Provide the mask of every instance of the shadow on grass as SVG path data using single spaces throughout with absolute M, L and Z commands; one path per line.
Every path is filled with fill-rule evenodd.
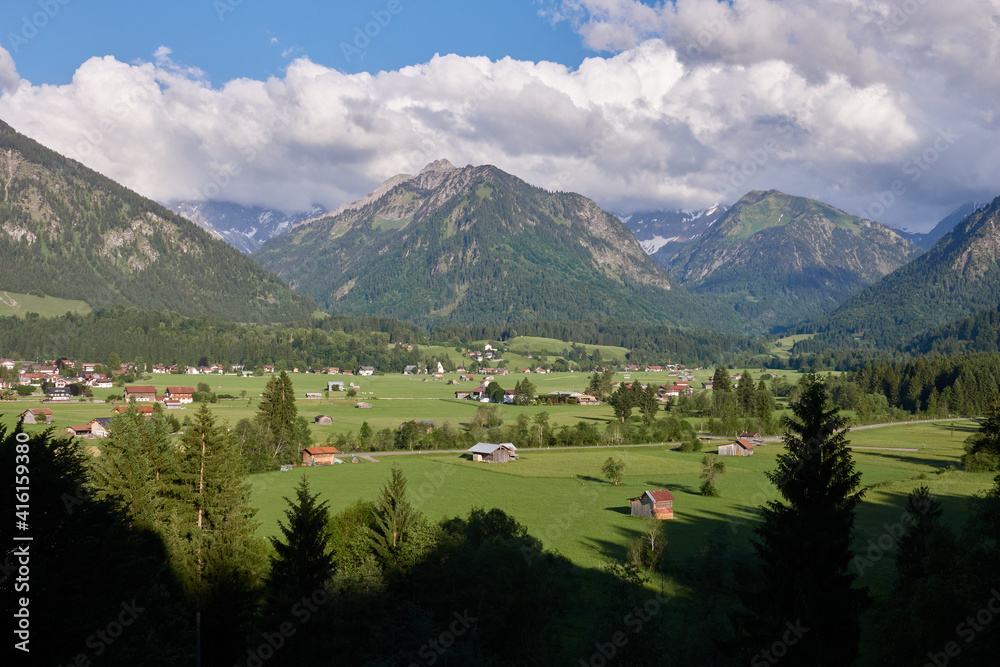
M 672 492 L 682 492 L 691 495 L 701 495 L 699 490 L 686 485 L 674 483 L 669 483 L 654 481 L 646 481 L 645 484 L 655 489 L 666 489 Z
M 933 469 L 945 468 L 949 470 L 954 469 L 952 462 L 938 458 L 927 458 L 913 455 L 912 451 L 898 454 L 891 451 L 883 450 L 879 451 L 867 450 L 856 450 L 851 453 L 856 457 L 860 456 L 889 458 L 901 462 L 916 465 L 926 466 Z
M 611 485 L 610 480 L 598 478 L 593 476 L 577 474 L 575 478 L 585 481 Z

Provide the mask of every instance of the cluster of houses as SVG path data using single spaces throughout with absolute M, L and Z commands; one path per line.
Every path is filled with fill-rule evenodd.
M 65 430 L 67 434 L 74 437 L 95 438 L 103 438 L 108 437 L 112 417 L 95 417 L 85 424 L 66 426 Z M 19 419 L 25 424 L 51 424 L 53 417 L 53 410 L 46 408 L 36 408 L 27 410 L 19 415 Z M 134 406 L 139 414 L 148 419 L 153 415 L 154 410 L 152 405 Z M 111 411 L 114 416 L 130 408 L 123 406 L 117 406 Z
M 99 374 L 94 372 L 99 364 L 83 364 L 79 365 L 74 362 L 67 362 L 66 366 L 82 369 L 76 376 L 67 377 L 60 374 L 60 367 L 53 362 L 39 365 L 0 358 L 0 366 L 9 371 L 17 371 L 17 378 L 6 381 L 0 380 L 0 390 L 14 389 L 18 386 L 44 386 L 48 395 L 47 400 L 53 402 L 68 401 L 73 397 L 68 388 L 72 385 L 93 388 L 111 388 L 114 384 L 111 376 L 125 374 L 125 369 L 108 370 L 108 374 Z
M 163 395 L 158 395 L 154 386 L 130 386 L 124 390 L 124 399 L 147 419 L 154 414 L 154 405 L 158 403 L 167 409 L 183 409 L 184 404 L 193 403 L 195 388 L 181 386 L 167 387 Z M 108 429 L 111 421 L 111 417 L 98 417 L 85 424 L 66 426 L 67 434 L 76 437 L 103 438 L 108 436 Z M 28 409 L 18 417 L 26 424 L 44 424 L 51 423 L 53 413 L 49 408 Z M 112 409 L 112 414 L 118 414 L 128 409 L 128 406 L 118 406 Z

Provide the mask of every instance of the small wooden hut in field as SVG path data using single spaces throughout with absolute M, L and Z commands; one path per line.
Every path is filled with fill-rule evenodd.
M 314 419 L 314 423 L 318 425 L 332 425 L 333 421 L 332 417 L 327 415 L 317 415 Z
M 636 516 L 660 520 L 668 520 L 674 518 L 672 505 L 674 497 L 669 490 L 647 490 L 641 496 L 630 499 L 631 505 L 631 516 Z
M 335 455 L 340 452 L 336 447 L 310 447 L 302 450 L 303 461 L 303 465 L 306 466 L 332 465 L 336 463 Z
M 745 438 L 739 438 L 732 443 L 727 445 L 720 445 L 718 449 L 718 455 L 723 456 L 752 456 L 754 452 L 754 444 L 749 440 Z
M 27 410 L 19 416 L 25 424 L 48 424 L 52 417 L 52 410 L 45 408 L 39 409 L 31 409 Z
M 498 444 L 486 443 L 478 443 L 468 450 L 473 461 L 478 462 L 495 462 L 504 463 L 517 459 L 517 454 L 516 447 L 511 443 L 502 443 Z

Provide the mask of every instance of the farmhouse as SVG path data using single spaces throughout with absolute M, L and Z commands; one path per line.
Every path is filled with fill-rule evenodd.
M 670 490 L 647 490 L 641 496 L 630 499 L 631 507 L 631 516 L 636 516 L 660 520 L 674 519 L 672 505 L 674 498 Z
M 472 392 L 468 391 L 456 391 L 455 394 L 455 398 L 461 400 L 469 399 Z
M 332 425 L 333 421 L 333 417 L 326 415 L 317 415 L 314 419 L 314 423 L 320 425 Z
M 82 425 L 70 426 L 66 427 L 67 434 L 73 437 L 82 437 L 91 435 L 92 432 L 89 424 L 87 425 Z
M 182 403 L 193 403 L 193 395 L 195 392 L 195 388 L 191 387 L 176 386 L 174 387 L 167 387 L 165 395 L 168 399 L 176 400 Z
M 126 401 L 147 402 L 155 402 L 156 398 L 156 389 L 152 386 L 134 386 L 125 388 L 123 396 Z
M 53 402 L 67 402 L 71 400 L 72 395 L 69 389 L 63 388 L 48 389 L 47 398 L 42 401 L 45 402 L 50 403 Z
M 720 445 L 718 449 L 718 455 L 723 456 L 752 456 L 754 452 L 754 444 L 749 440 L 745 438 L 739 438 L 732 443 L 727 445 Z
M 472 460 L 476 462 L 495 462 L 504 463 L 517 459 L 516 447 L 511 443 L 502 443 L 498 444 L 484 443 L 479 443 L 467 450 L 471 455 Z
M 362 366 L 357 374 L 364 376 L 372 376 L 375 372 L 375 368 L 370 366 Z
M 599 405 L 597 398 L 591 395 L 584 395 L 577 396 L 578 405 L 587 405 L 591 406 L 595 405 Z
M 310 447 L 302 450 L 303 460 L 303 466 L 333 465 L 336 462 L 335 455 L 340 452 L 336 447 Z
M 19 419 L 21 419 L 24 424 L 47 424 L 51 419 L 53 412 L 47 408 L 42 408 L 40 409 L 29 409 L 19 415 Z
M 337 382 L 329 381 L 331 382 L 327 382 L 327 391 L 343 391 L 345 382 L 341 381 Z
M 95 418 L 90 421 L 88 425 L 91 429 L 91 433 L 94 437 L 101 438 L 109 437 L 109 427 L 112 420 L 111 418 Z

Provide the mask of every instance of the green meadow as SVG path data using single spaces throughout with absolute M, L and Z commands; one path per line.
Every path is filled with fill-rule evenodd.
M 758 505 L 780 497 L 764 473 L 775 468 L 775 456 L 784 449 L 779 442 L 760 447 L 752 458 L 726 458 L 727 470 L 717 484 L 723 496 L 709 499 L 698 494 L 702 453 L 683 453 L 664 446 L 558 450 L 524 450 L 519 461 L 508 464 L 476 464 L 455 453 L 375 454 L 379 461 L 260 474 L 250 477 L 262 535 L 275 535 L 285 502 L 303 473 L 336 511 L 361 498 L 374 499 L 395 462 L 406 472 L 415 505 L 433 520 L 467 513 L 473 507 L 497 507 L 513 515 L 546 545 L 587 569 L 624 556 L 625 545 L 643 529 L 643 522 L 630 517 L 628 500 L 647 489 L 666 488 L 674 492 L 676 519 L 665 525 L 671 561 L 680 562 L 694 560 L 712 532 L 720 529 L 738 545 L 750 538 Z M 992 475 L 963 473 L 958 467 L 964 439 L 977 428 L 973 420 L 952 422 L 911 424 L 853 431 L 849 436 L 854 446 L 880 449 L 855 449 L 854 457 L 868 491 L 858 513 L 856 536 L 860 553 L 887 531 L 885 526 L 899 520 L 907 492 L 924 483 L 944 502 L 947 520 L 960 523 L 966 498 L 991 486 Z M 365 420 L 375 429 L 396 428 L 401 422 L 414 419 L 465 426 L 480 404 L 454 398 L 454 392 L 478 386 L 478 381 L 453 384 L 420 376 L 340 376 L 292 374 L 300 416 L 326 414 L 335 418 L 332 426 L 312 426 L 315 442 L 322 443 L 330 434 L 356 432 Z M 269 377 L 155 375 L 141 383 L 163 388 L 205 382 L 217 393 L 244 397 L 210 405 L 219 419 L 232 424 L 257 412 L 257 400 Z M 555 426 L 591 419 L 601 427 L 612 418 L 610 407 L 556 406 L 502 407 L 505 421 L 546 411 Z M 54 412 L 52 426 L 58 429 L 111 414 L 112 406 L 100 400 L 123 390 L 96 390 L 96 400 L 49 406 Z M 588 377 L 583 373 L 530 374 L 540 393 L 585 389 Z M 0 405 L 0 423 L 11 426 L 25 409 L 43 406 L 37 396 Z M 614 487 L 602 478 L 600 467 L 608 455 L 623 458 L 627 466 L 622 486 Z M 353 382 L 361 387 L 356 400 L 324 391 L 328 380 Z M 892 567 L 891 558 L 878 558 L 870 569 L 877 587 Z M 670 381 L 666 373 L 632 373 L 630 379 L 664 384 Z M 191 405 L 171 413 L 183 421 L 199 408 Z M 496 378 L 504 388 L 512 388 L 522 375 Z M 101 440 L 87 440 L 96 456 Z M 354 407 L 362 399 L 374 407 L 365 410 Z M 322 399 L 305 399 L 305 393 L 322 393 Z M 706 370 L 694 372 L 700 381 L 711 374 Z M 41 431 L 48 426 L 26 426 L 27 431 Z
M 288 497 L 303 474 L 336 512 L 360 498 L 374 499 L 395 463 L 406 472 L 413 504 L 432 520 L 467 514 L 472 507 L 497 507 L 514 516 L 550 549 L 560 552 L 584 568 L 599 568 L 610 559 L 624 559 L 626 544 L 643 530 L 645 522 L 629 516 L 629 499 L 648 489 L 669 488 L 675 496 L 675 520 L 665 523 L 670 562 L 677 564 L 693 562 L 713 531 L 721 531 L 739 545 L 751 537 L 758 505 L 781 498 L 764 473 L 776 468 L 775 456 L 785 449 L 778 442 L 761 447 L 753 457 L 726 457 L 726 473 L 717 481 L 722 497 L 708 498 L 699 494 L 702 453 L 682 453 L 663 446 L 557 450 L 523 450 L 518 461 L 507 464 L 474 463 L 457 453 L 375 454 L 376 464 L 360 459 L 358 463 L 256 475 L 251 478 L 261 535 L 275 535 Z M 923 483 L 945 504 L 945 520 L 957 525 L 963 520 L 965 499 L 992 486 L 992 474 L 969 474 L 958 469 L 963 439 L 977 428 L 972 420 L 953 423 L 925 423 L 859 431 L 849 435 L 853 446 L 886 448 L 875 450 L 854 449 L 854 457 L 864 485 L 869 488 L 858 512 L 855 536 L 858 555 L 870 554 L 870 563 L 860 568 L 866 584 L 879 591 L 893 575 L 892 553 L 870 549 L 870 539 L 876 546 L 889 525 L 899 522 L 907 493 Z M 602 478 L 600 467 L 608 456 L 623 458 L 628 466 L 621 486 L 615 487 Z
M 85 315 L 93 309 L 84 301 L 64 299 L 47 296 L 39 296 L 0 291 L 0 316 L 12 316 L 25 317 L 28 312 L 37 313 L 43 317 L 59 317 L 64 315 L 68 312 Z

